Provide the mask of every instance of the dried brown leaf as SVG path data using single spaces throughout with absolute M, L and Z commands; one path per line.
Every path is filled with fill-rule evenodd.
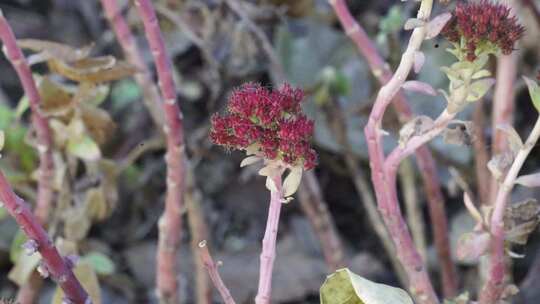
M 540 220 L 540 206 L 537 200 L 530 198 L 507 207 L 504 217 L 505 239 L 510 242 L 522 245 L 526 244 L 529 236 L 536 228 Z

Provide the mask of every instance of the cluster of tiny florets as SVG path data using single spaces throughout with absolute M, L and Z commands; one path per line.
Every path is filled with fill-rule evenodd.
M 246 149 L 251 146 L 256 148 L 261 157 L 271 160 L 281 160 L 290 165 L 302 165 L 307 171 L 316 165 L 317 156 L 315 151 L 310 146 L 309 141 L 313 135 L 314 125 L 302 112 L 300 104 L 304 97 L 303 90 L 293 88 L 287 84 L 283 85 L 279 90 L 269 90 L 257 84 L 248 83 L 233 91 L 228 101 L 228 114 L 224 115 L 215 114 L 212 118 L 212 129 L 210 133 L 211 140 L 216 144 L 224 146 L 229 149 Z
M 504 5 L 492 3 L 490 0 L 483 0 L 476 2 L 458 3 L 451 19 L 443 29 L 442 33 L 449 41 L 459 43 L 462 36 L 465 40 L 465 48 L 467 60 L 472 61 L 477 57 L 475 52 L 480 44 L 489 43 L 499 48 L 503 54 L 509 54 L 514 50 L 514 46 L 517 40 L 521 38 L 524 32 L 524 27 L 519 24 L 515 16 L 510 16 L 510 9 Z

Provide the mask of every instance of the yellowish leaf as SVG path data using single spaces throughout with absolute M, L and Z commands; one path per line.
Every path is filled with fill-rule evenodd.
M 345 268 L 339 270 L 328 276 L 320 290 L 320 304 L 342 304 L 346 303 L 357 304 L 413 304 L 411 297 L 404 290 L 390 286 L 373 282 L 353 273 Z
M 101 152 L 98 145 L 89 135 L 83 135 L 79 137 L 73 137 L 68 140 L 67 145 L 67 151 L 71 154 L 81 159 L 89 161 L 93 161 L 98 160 L 101 156 Z
M 52 41 L 33 39 L 18 39 L 17 42 L 18 46 L 23 49 L 27 49 L 38 53 L 42 53 L 42 58 L 46 59 L 53 58 L 57 58 L 69 62 L 79 60 L 88 57 L 92 49 L 92 45 L 87 46 L 79 49 L 72 47 L 68 45 Z
M 100 83 L 112 81 L 130 76 L 136 73 L 137 71 L 136 67 L 124 61 L 116 61 L 114 57 L 110 56 L 102 56 L 104 57 L 88 58 L 69 63 L 58 59 L 52 59 L 48 61 L 49 68 L 53 71 L 71 80 L 79 82 Z
M 21 252 L 14 266 L 8 274 L 8 278 L 19 286 L 23 286 L 28 280 L 30 276 L 36 268 L 41 260 L 41 256 L 38 252 L 31 255 L 28 255 L 23 252 Z
M 67 90 L 61 85 L 53 81 L 48 77 L 43 77 L 39 83 L 39 91 L 42 101 L 40 105 L 40 109 L 42 113 L 48 116 L 55 115 L 63 115 L 69 112 L 73 109 L 73 94 Z
M 93 304 L 102 304 L 101 293 L 99 283 L 97 276 L 91 265 L 85 261 L 81 260 L 73 270 L 75 275 L 89 295 L 91 299 Z M 53 297 L 52 304 L 60 304 L 64 303 L 63 300 L 64 294 L 61 288 L 57 287 Z

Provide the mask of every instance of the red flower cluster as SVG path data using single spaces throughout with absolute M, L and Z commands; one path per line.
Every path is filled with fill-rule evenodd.
M 228 114 L 223 116 L 216 114 L 212 117 L 212 129 L 210 133 L 210 138 L 214 143 L 230 149 L 244 149 L 253 145 L 257 146 L 261 155 L 270 160 L 279 159 L 290 165 L 303 165 L 306 170 L 313 168 L 316 164 L 317 157 L 316 153 L 310 146 L 309 141 L 312 136 L 314 125 L 312 121 L 302 114 L 300 104 L 304 97 L 302 89 L 295 89 L 286 83 L 280 89 L 271 91 L 257 84 L 248 83 L 233 91 L 228 101 Z
M 451 19 L 441 33 L 451 42 L 459 43 L 461 38 L 464 37 L 466 44 L 467 60 L 472 61 L 476 59 L 475 51 L 480 44 L 490 43 L 502 50 L 503 54 L 510 54 L 514 49 L 515 42 L 521 38 L 525 30 L 523 26 L 519 24 L 515 16 L 510 17 L 510 9 L 502 4 L 495 4 L 488 0 L 482 0 L 477 2 L 459 3 L 456 8 Z

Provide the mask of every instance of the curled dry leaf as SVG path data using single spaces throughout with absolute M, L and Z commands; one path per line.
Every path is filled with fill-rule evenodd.
M 522 149 L 524 144 L 523 143 L 521 138 L 514 128 L 510 125 L 506 124 L 503 125 L 499 125 L 498 124 L 497 129 L 502 131 L 507 135 L 507 139 L 510 150 L 515 156 Z
M 536 172 L 536 173 L 525 175 L 519 176 L 515 181 L 516 184 L 519 184 L 528 187 L 532 188 L 533 187 L 540 187 L 540 172 Z
M 40 109 L 42 114 L 46 116 L 57 116 L 64 115 L 72 111 L 74 106 L 73 99 L 73 93 L 67 88 L 63 85 L 56 82 L 52 80 L 48 77 L 43 77 L 39 82 L 38 88 L 42 101 L 40 104 Z
M 465 146 L 469 146 L 475 141 L 474 124 L 468 120 L 464 122 L 459 122 L 448 126 L 443 132 L 443 138 L 445 143 L 454 145 Z
M 456 254 L 457 258 L 462 261 L 471 262 L 477 262 L 482 255 L 486 254 L 489 248 L 490 242 L 490 234 L 485 231 L 471 231 L 473 232 L 464 233 L 459 239 L 457 243 Z
M 82 104 L 79 108 L 82 121 L 91 138 L 95 141 L 100 145 L 104 144 L 108 138 L 112 135 L 116 125 L 112 120 L 110 114 L 106 111 L 102 109 Z
M 399 145 L 404 146 L 411 138 L 415 136 L 419 136 L 431 129 L 433 125 L 433 121 L 430 117 L 426 116 L 420 116 L 411 120 L 404 125 L 401 129 L 399 133 Z
M 540 220 L 540 206 L 537 200 L 531 198 L 511 205 L 507 207 L 504 217 L 505 239 L 509 242 L 522 245 L 526 244 L 529 236 L 536 228 Z
M 421 51 L 416 51 L 414 57 L 414 69 L 415 73 L 419 73 L 425 62 L 425 54 Z
M 452 14 L 448 12 L 439 15 L 430 20 L 426 26 L 427 30 L 426 36 L 425 38 L 426 40 L 434 38 L 439 35 L 439 34 L 446 24 L 451 18 Z
M 402 84 L 403 89 L 423 94 L 431 96 L 435 96 L 437 95 L 437 91 L 429 84 L 424 82 L 413 80 L 409 81 L 407 81 Z
M 404 25 L 404 30 L 412 30 L 418 27 L 424 26 L 425 25 L 425 21 L 415 18 L 411 18 L 407 20 Z
M 112 81 L 124 78 L 135 74 L 137 71 L 136 67 L 124 61 L 116 61 L 114 57 L 110 56 L 102 56 L 104 57 L 89 58 L 85 58 L 78 61 L 71 62 L 67 62 L 57 59 L 52 59 L 48 61 L 49 69 L 71 80 L 78 82 L 82 82 L 99 83 Z
M 500 182 L 512 164 L 514 159 L 514 155 L 513 152 L 505 152 L 494 156 L 487 164 L 488 168 L 495 179 Z
M 300 184 L 302 176 L 303 170 L 304 169 L 300 166 L 295 166 L 290 169 L 290 172 L 284 180 L 283 185 L 283 195 L 284 197 L 288 197 L 294 194 L 297 190 Z
M 54 58 L 69 62 L 80 60 L 88 57 L 92 49 L 93 45 L 89 45 L 79 49 L 78 48 L 74 48 L 68 45 L 56 42 L 44 40 L 32 39 L 18 39 L 17 42 L 18 46 L 23 49 L 27 49 L 41 54 L 41 58 L 43 58 L 43 61 Z

